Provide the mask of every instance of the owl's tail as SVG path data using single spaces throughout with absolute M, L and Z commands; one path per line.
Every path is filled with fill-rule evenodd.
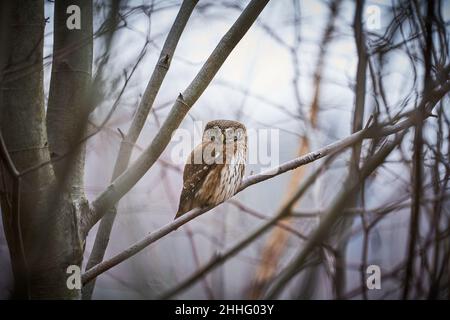
M 182 201 L 180 201 L 179 207 L 174 219 L 174 220 L 181 216 L 187 212 L 191 209 L 190 206 L 190 200 L 188 203 L 184 203 L 184 205 Z
M 178 211 L 175 216 L 174 219 L 174 220 L 181 216 L 182 214 L 183 216 L 183 213 L 179 211 Z

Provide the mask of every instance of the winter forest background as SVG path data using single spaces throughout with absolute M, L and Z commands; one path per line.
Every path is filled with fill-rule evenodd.
M 180 227 L 128 259 L 99 275 L 92 295 L 92 299 L 151 299 L 163 297 L 197 299 L 235 299 L 273 297 L 288 299 L 357 299 L 450 298 L 450 290 L 449 131 L 449 37 L 450 3 L 446 1 L 411 1 L 271 0 L 228 57 L 209 85 L 189 111 L 179 127 L 190 132 L 202 132 L 201 124 L 213 119 L 234 119 L 253 129 L 276 129 L 277 148 L 262 142 L 277 153 L 278 165 L 347 137 L 354 132 L 373 126 L 377 134 L 299 168 L 258 183 L 242 191 L 230 200 Z M 89 115 L 86 131 L 95 133 L 86 140 L 84 192 L 90 203 L 110 184 L 121 141 L 128 131 L 182 2 L 169 0 L 127 1 L 112 2 L 95 0 L 93 4 L 93 54 L 92 79 L 96 79 L 95 108 Z M 250 2 L 200 0 L 195 6 L 181 35 L 168 71 L 133 149 L 130 164 L 140 156 L 161 128 L 178 96 L 192 81 L 223 36 Z M 173 150 L 179 141 L 172 140 L 154 165 L 120 201 L 104 259 L 109 259 L 174 219 L 182 183 L 183 161 L 174 161 Z M 223 254 L 280 212 L 293 199 L 288 215 L 240 250 L 173 295 L 164 296 L 203 267 Z M 44 106 L 49 100 L 53 53 L 54 1 L 45 1 L 45 26 L 43 48 L 43 78 Z M 6 299 L 13 293 L 14 279 L 7 239 L 0 229 L 0 297 Z M 366 286 L 368 265 L 378 265 L 381 270 L 381 290 L 369 290 Z M 91 254 L 98 228 L 98 222 L 87 234 L 82 264 L 84 270 Z M 270 168 L 266 162 L 247 166 L 246 177 Z M 323 233 L 316 232 L 328 214 L 336 217 Z M 315 233 L 318 239 L 307 256 L 298 259 Z M 387 149 L 388 153 L 365 175 L 365 165 L 380 156 Z M 388 135 L 385 130 L 411 120 L 410 124 Z M 294 195 L 309 182 L 300 200 Z M 189 144 L 198 144 L 198 135 Z M 346 188 L 356 183 L 354 190 Z

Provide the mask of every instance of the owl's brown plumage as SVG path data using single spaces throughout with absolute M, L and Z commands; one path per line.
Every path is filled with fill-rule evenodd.
M 247 143 L 246 129 L 244 125 L 236 121 L 226 120 L 215 120 L 209 122 L 206 126 L 203 135 L 202 141 L 191 153 L 184 168 L 183 177 L 183 188 L 181 193 L 178 211 L 175 218 L 180 216 L 194 208 L 202 207 L 219 204 L 233 196 L 239 187 L 245 170 Z

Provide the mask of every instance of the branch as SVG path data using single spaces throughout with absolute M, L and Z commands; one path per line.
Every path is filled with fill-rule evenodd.
M 332 155 L 341 151 L 364 139 L 372 138 L 377 131 L 389 135 L 403 130 L 410 127 L 415 122 L 408 120 L 414 117 L 415 113 L 407 119 L 395 125 L 387 125 L 381 128 L 375 127 L 370 127 L 357 132 L 345 138 L 302 156 L 284 163 L 277 167 L 258 174 L 253 175 L 244 179 L 237 193 L 240 192 L 250 186 L 272 178 L 286 172 L 315 161 L 328 155 Z M 184 215 L 153 232 L 118 255 L 97 265 L 83 274 L 82 280 L 83 285 L 99 275 L 139 252 L 149 245 L 153 243 L 193 219 L 210 210 L 215 207 L 211 206 L 206 208 L 194 209 Z M 271 220 L 269 222 L 271 226 L 275 222 Z
M 303 195 L 314 182 L 318 176 L 322 173 L 324 169 L 334 157 L 330 157 L 308 177 L 304 180 L 297 190 L 280 209 L 276 215 L 255 230 L 224 253 L 213 257 L 210 262 L 203 267 L 197 270 L 194 274 L 171 290 L 164 294 L 160 299 L 167 299 L 172 297 L 191 286 L 193 284 L 215 268 L 223 264 L 227 260 L 232 257 L 245 248 L 255 240 L 269 230 L 269 228 L 277 224 L 282 219 L 289 215 L 293 206 Z
M 387 144 L 362 167 L 357 182 L 353 179 L 347 179 L 347 182 L 343 184 L 343 189 L 334 199 L 324 218 L 301 250 L 293 260 L 282 272 L 275 282 L 273 286 L 269 291 L 266 298 L 271 299 L 275 299 L 288 282 L 300 271 L 308 257 L 316 247 L 320 243 L 326 239 L 331 229 L 342 215 L 342 211 L 345 207 L 347 200 L 352 197 L 359 187 L 372 172 L 376 169 L 401 141 L 404 135 L 407 131 L 405 130 L 393 141 Z
M 413 164 L 411 181 L 412 183 L 412 200 L 407 253 L 407 259 L 405 271 L 405 277 L 403 291 L 403 299 L 408 299 L 409 292 L 411 285 L 411 281 L 414 275 L 414 266 L 415 258 L 414 251 L 418 236 L 420 233 L 420 208 L 421 196 L 423 191 L 422 182 L 422 171 L 423 161 L 422 163 L 424 141 L 423 136 L 423 125 L 419 123 L 415 129 L 414 143 Z M 425 73 L 424 76 L 424 95 L 426 95 L 430 80 L 431 72 L 431 57 L 433 48 L 432 35 L 432 30 L 434 7 L 433 2 L 429 2 L 427 6 L 426 29 L 425 37 L 426 43 L 424 50 Z
M 359 186 L 378 166 L 390 153 L 393 149 L 401 140 L 406 132 L 406 130 L 394 140 L 383 148 L 367 162 L 361 170 L 358 181 L 354 182 L 349 178 L 348 185 L 334 200 L 333 204 L 330 208 L 319 226 L 304 247 L 277 279 L 275 283 L 267 294 L 266 298 L 271 299 L 276 298 L 284 287 L 298 272 L 304 264 L 306 260 L 317 244 L 322 242 L 339 217 L 341 216 L 341 212 L 349 198 L 358 190 Z M 430 97 L 425 97 L 421 102 L 418 107 L 410 117 L 402 122 L 403 125 L 421 124 L 424 119 L 431 114 L 432 110 L 436 104 L 449 90 L 449 83 L 447 82 L 434 90 Z
M 288 171 L 344 149 L 364 139 L 390 135 L 409 128 L 430 115 L 433 108 L 438 101 L 446 94 L 450 91 L 450 82 L 446 82 L 437 86 L 427 98 L 428 100 L 422 100 L 419 106 L 427 106 L 427 114 L 411 112 L 408 117 L 404 120 L 392 125 L 388 124 L 378 126 L 374 125 L 354 133 L 347 137 L 315 151 L 287 162 L 273 169 L 245 178 L 238 191 L 239 192 L 254 184 L 264 181 Z M 206 207 L 208 208 L 194 209 L 150 234 L 146 237 L 110 259 L 99 264 L 83 274 L 81 283 L 85 284 L 104 272 L 139 252 L 149 245 L 153 243 L 191 220 L 212 209 L 214 207 Z M 275 219 L 268 222 L 272 225 L 279 220 Z M 450 72 L 450 69 L 444 72 L 446 73 Z M 447 80 L 449 75 L 445 75 Z
M 362 130 L 365 111 L 366 84 L 367 56 L 366 42 L 362 20 L 364 4 L 364 0 L 359 0 L 356 4 L 353 27 L 358 60 L 356 73 L 355 100 L 353 113 L 352 132 Z M 331 242 L 337 243 L 337 251 L 335 264 L 336 268 L 333 282 L 336 299 L 340 299 L 344 293 L 346 281 L 346 252 L 348 241 L 346 236 L 348 229 L 352 226 L 353 216 L 345 217 Z M 349 180 L 354 179 L 357 181 L 360 167 L 361 151 L 362 145 L 359 143 L 353 146 L 351 158 L 347 175 Z M 347 204 L 350 207 L 355 206 L 358 201 L 364 199 L 363 187 L 360 191 L 354 194 Z
M 11 176 L 15 179 L 19 178 L 19 172 L 14 164 L 13 160 L 12 160 L 8 151 L 2 134 L 0 130 L 0 157 L 2 162 Z
M 93 201 L 91 211 L 81 220 L 81 227 L 83 234 L 86 234 L 92 227 L 105 213 L 109 209 L 127 193 L 153 165 L 159 157 L 170 141 L 172 133 L 176 130 L 192 106 L 208 86 L 233 49 L 246 33 L 268 2 L 270 0 L 252 0 L 229 30 L 221 40 L 199 72 L 184 92 L 180 94 L 173 106 L 166 120 L 150 145 L 130 167 L 116 179 Z
M 201 209 L 195 209 L 185 214 L 159 229 L 118 255 L 107 261 L 103 262 L 82 275 L 82 283 L 84 284 L 105 271 L 135 254 L 157 240 L 198 216 L 212 209 L 212 207 Z M 282 216 L 286 215 L 294 202 L 293 200 L 285 205 L 285 207 L 280 210 L 280 213 L 266 222 L 243 241 L 245 247 L 255 239 L 278 221 Z M 210 262 L 206 268 L 209 271 L 214 266 L 232 256 L 239 251 L 242 247 L 234 247 L 233 250 L 228 251 L 225 255 L 218 256 Z M 311 175 L 309 179 L 305 180 L 304 184 L 294 196 L 298 198 L 304 193 L 309 185 L 313 182 L 320 172 L 318 169 L 316 173 Z M 198 270 L 204 270 L 204 267 Z
M 322 79 L 324 71 L 325 61 L 335 27 L 335 22 L 341 4 L 341 0 L 335 0 L 329 3 L 329 14 L 325 28 L 319 44 L 319 51 L 313 77 L 313 87 L 314 89 L 309 109 L 309 114 L 305 122 L 305 133 L 299 140 L 297 157 L 310 151 L 310 137 L 311 131 L 317 130 L 317 125 L 320 108 L 320 100 L 323 83 Z M 248 296 L 251 299 L 259 299 L 263 293 L 263 289 L 266 285 L 273 277 L 283 254 L 287 247 L 288 233 L 279 228 L 275 228 L 273 232 L 269 235 L 261 252 L 261 262 L 257 268 L 251 284 Z M 292 60 L 294 65 L 295 72 L 292 84 L 297 102 L 299 108 L 301 104 L 300 99 L 298 79 L 300 75 L 299 68 L 298 50 L 300 39 L 300 33 L 297 25 L 294 32 L 298 38 L 294 46 L 291 51 Z M 295 170 L 291 176 L 281 203 L 281 207 L 285 201 L 289 199 L 296 190 L 300 181 L 304 178 L 306 171 L 301 169 Z M 299 9 L 293 0 L 296 19 L 299 19 Z M 288 225 L 293 223 L 294 219 L 286 219 L 282 222 Z
M 16 262 L 16 267 L 20 273 L 20 280 L 16 278 L 15 281 L 19 283 L 15 284 L 19 288 L 23 288 L 27 298 L 31 298 L 30 285 L 30 269 L 26 258 L 23 239 L 23 235 L 21 225 L 20 195 L 21 185 L 21 179 L 14 163 L 7 149 L 1 130 L 0 131 L 0 174 L 4 183 L 5 203 L 2 207 L 4 222 L 5 235 L 9 229 L 15 241 L 11 241 L 11 252 L 18 252 L 19 258 Z M 12 180 L 12 187 L 10 190 L 6 184 L 7 174 L 3 170 L 7 170 Z M 7 202 L 9 204 L 9 208 L 5 207 Z
M 181 6 L 173 24 L 168 34 L 160 54 L 160 56 L 148 83 L 143 97 L 136 112 L 131 125 L 126 135 L 121 142 L 119 152 L 115 164 L 111 181 L 112 182 L 121 174 L 125 171 L 128 166 L 133 149 L 143 127 L 164 79 L 170 67 L 171 61 L 182 33 L 198 1 L 199 0 L 184 0 Z M 86 271 L 102 261 L 108 245 L 111 232 L 118 209 L 114 206 L 102 219 L 98 230 L 96 236 L 93 248 L 86 266 Z M 96 282 L 92 282 L 90 285 L 83 288 L 83 299 L 90 299 Z

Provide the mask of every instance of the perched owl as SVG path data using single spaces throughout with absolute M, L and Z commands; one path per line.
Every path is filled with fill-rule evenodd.
M 236 121 L 224 120 L 215 120 L 207 123 L 202 137 L 202 141 L 191 153 L 184 168 L 183 177 L 183 187 L 180 198 L 178 211 L 175 217 L 175 219 L 194 208 L 219 204 L 233 196 L 239 187 L 244 173 L 247 155 L 247 138 L 246 129 L 244 125 Z

